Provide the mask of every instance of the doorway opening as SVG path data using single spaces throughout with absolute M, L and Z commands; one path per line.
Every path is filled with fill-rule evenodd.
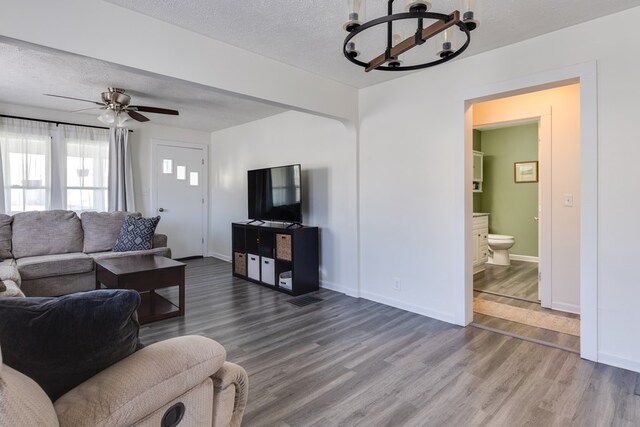
M 475 103 L 472 107 L 474 172 L 473 177 L 473 240 L 474 251 L 473 280 L 473 325 L 512 336 L 580 353 L 580 182 L 580 83 L 568 85 Z

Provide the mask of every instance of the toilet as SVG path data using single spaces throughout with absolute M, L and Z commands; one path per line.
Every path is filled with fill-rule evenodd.
M 502 265 L 506 266 L 510 265 L 510 260 L 508 251 L 515 243 L 515 237 L 506 235 L 489 234 L 488 237 L 489 254 L 487 264 Z

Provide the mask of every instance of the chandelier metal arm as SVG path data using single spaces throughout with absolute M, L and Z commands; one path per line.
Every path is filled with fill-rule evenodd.
M 451 27 L 460 23 L 460 12 L 456 10 L 449 15 L 447 20 L 439 20 L 428 27 L 417 31 L 415 35 L 407 38 L 392 48 L 387 50 L 386 52 L 371 60 L 365 70 L 367 72 L 375 69 L 389 60 L 390 57 L 395 57 L 425 42 L 429 39 Z M 388 25 L 390 26 L 392 21 L 388 21 Z M 398 16 L 396 15 L 391 15 L 387 17 Z

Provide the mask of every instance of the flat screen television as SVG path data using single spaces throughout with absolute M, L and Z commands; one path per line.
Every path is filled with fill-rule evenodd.
M 278 221 L 296 223 L 302 223 L 301 196 L 301 168 L 299 164 L 252 170 L 247 171 L 248 193 L 248 218 L 252 220 L 259 220 Z

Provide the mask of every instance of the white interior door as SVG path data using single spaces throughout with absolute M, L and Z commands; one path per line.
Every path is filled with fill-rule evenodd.
M 207 150 L 205 146 L 166 141 L 153 141 L 154 148 L 152 177 L 154 186 L 152 190 L 153 195 L 152 206 L 161 218 L 158 227 L 158 232 L 168 235 L 168 245 L 171 249 L 173 258 L 181 258 L 204 255 L 204 250 L 206 230 L 206 168 Z

